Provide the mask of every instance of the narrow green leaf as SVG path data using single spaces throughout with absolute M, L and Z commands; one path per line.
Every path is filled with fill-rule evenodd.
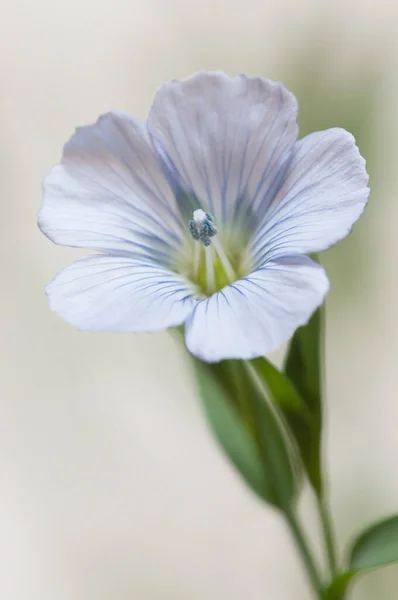
M 320 417 L 321 411 L 322 381 L 321 359 L 322 343 L 322 334 L 323 320 L 322 309 L 318 309 L 312 316 L 307 324 L 297 329 L 291 341 L 289 350 L 287 356 L 284 369 L 290 380 L 295 386 L 305 401 L 312 414 Z
M 309 415 L 308 409 L 303 399 L 287 377 L 280 371 L 265 357 L 252 360 L 252 363 L 260 377 L 265 381 L 274 400 L 279 407 L 287 414 L 293 414 L 300 415 L 306 419 Z
M 284 510 L 288 509 L 296 497 L 299 483 L 290 439 L 278 414 L 254 369 L 241 361 L 227 361 L 217 364 L 206 364 L 194 359 L 195 369 L 198 377 L 200 394 L 205 407 L 208 420 L 222 447 L 246 481 L 260 496 L 268 502 Z
M 310 414 L 311 422 L 311 432 L 308 436 L 299 427 L 298 432 L 294 431 L 311 483 L 319 495 L 322 491 L 322 482 L 320 462 L 320 449 L 322 418 L 322 384 L 323 374 L 322 370 L 323 336 L 323 309 L 319 308 L 312 316 L 309 322 L 304 326 L 297 329 L 291 341 L 284 368 L 284 372 L 305 403 Z
M 270 499 L 270 491 L 269 486 L 257 445 L 253 439 L 250 430 L 242 420 L 236 405 L 223 388 L 216 375 L 208 366 L 198 360 L 194 360 L 195 369 L 198 383 L 198 388 L 208 422 L 220 445 L 246 482 L 259 496 L 266 500 Z
M 359 571 L 381 567 L 398 561 L 398 515 L 395 515 L 373 525 L 363 532 L 355 542 L 350 555 L 350 566 L 352 570 Z
M 254 360 L 252 362 L 258 374 L 268 388 L 269 394 L 274 403 L 282 412 L 291 432 L 297 443 L 301 456 L 302 462 L 310 478 L 312 474 L 310 469 L 312 456 L 311 451 L 311 441 L 314 436 L 313 427 L 313 420 L 309 410 L 305 402 L 285 374 L 280 372 L 267 358 L 263 357 Z

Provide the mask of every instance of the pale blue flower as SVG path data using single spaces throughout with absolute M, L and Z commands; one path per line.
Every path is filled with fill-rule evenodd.
M 54 168 L 44 182 L 44 202 L 39 215 L 39 226 L 55 243 L 97 250 L 96 254 L 80 259 L 58 274 L 47 289 L 51 308 L 80 330 L 155 331 L 185 324 L 186 347 L 196 356 L 208 362 L 231 358 L 248 359 L 269 353 L 294 333 L 323 301 L 330 285 L 322 267 L 304 255 L 323 250 L 347 235 L 363 210 L 368 196 L 368 179 L 364 162 L 350 133 L 338 128 L 316 132 L 297 142 L 297 101 L 283 86 L 263 78 L 240 76 L 232 78 L 220 72 L 196 74 L 182 81 L 172 81 L 160 87 L 145 124 L 122 112 L 109 112 L 92 125 L 79 128 L 65 147 L 61 164 Z

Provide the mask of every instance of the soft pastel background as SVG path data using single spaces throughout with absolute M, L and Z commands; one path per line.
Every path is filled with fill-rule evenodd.
M 121 107 L 144 120 L 156 89 L 163 81 L 204 68 L 265 75 L 282 81 L 299 96 L 302 132 L 337 125 L 350 129 L 357 137 L 372 177 L 372 194 L 369 208 L 349 239 L 323 256 L 333 284 L 328 301 L 327 371 L 328 387 L 325 453 L 331 481 L 331 498 L 340 546 L 344 548 L 353 533 L 374 518 L 398 510 L 398 318 L 398 205 L 396 199 L 398 188 L 398 5 L 390 0 L 285 1 L 239 0 L 0 0 L 0 228 L 1 261 L 0 422 L 0 598 L 10 600 L 306 600 L 311 594 L 281 517 L 251 496 L 220 452 L 206 427 L 181 353 L 168 335 L 82 335 L 48 311 L 43 289 L 54 273 L 72 261 L 80 252 L 52 245 L 36 228 L 35 219 L 41 200 L 40 180 L 60 156 L 62 145 L 77 125 L 94 121 L 99 113 Z M 364 578 L 354 589 L 353 600 L 395 600 L 398 596 L 398 568 L 393 567 Z M 311 524 L 313 541 L 317 542 L 317 529 L 309 492 L 303 498 L 303 515 Z

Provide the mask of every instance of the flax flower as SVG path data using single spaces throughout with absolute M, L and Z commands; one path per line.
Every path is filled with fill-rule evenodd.
M 323 301 L 329 286 L 324 269 L 305 255 L 325 249 L 347 235 L 364 208 L 368 195 L 366 167 L 351 134 L 339 128 L 314 133 L 298 141 L 297 99 L 280 84 L 256 77 L 239 76 L 231 78 L 221 72 L 201 72 L 181 81 L 166 82 L 158 91 L 145 124 L 122 112 L 108 112 L 92 125 L 80 127 L 65 146 L 61 163 L 54 168 L 44 182 L 44 202 L 39 214 L 39 227 L 54 243 L 96 250 L 59 273 L 47 288 L 51 308 L 72 325 L 84 330 L 131 331 L 154 331 L 184 325 L 187 348 L 200 359 L 211 362 L 229 358 L 248 359 L 269 353 L 294 333 Z

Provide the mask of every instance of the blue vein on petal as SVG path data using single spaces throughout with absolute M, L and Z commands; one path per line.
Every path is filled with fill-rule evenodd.
M 207 193 L 210 210 L 215 215 L 214 207 L 214 203 L 211 188 L 207 166 L 206 159 L 204 152 L 203 143 L 202 144 L 203 138 L 201 132 L 201 124 L 200 117 L 198 113 L 196 113 L 196 122 L 198 129 L 200 150 L 204 173 L 204 177 L 203 179 Z
M 154 149 L 160 162 L 166 177 L 173 192 L 178 206 L 183 217 L 187 222 L 192 216 L 193 211 L 199 208 L 205 208 L 197 197 L 194 191 L 191 183 L 189 177 L 185 176 L 185 179 L 188 185 L 189 192 L 181 179 L 181 172 L 184 168 L 173 138 L 172 134 L 170 134 L 178 158 L 181 165 L 182 169 L 178 169 L 170 155 L 163 147 L 160 141 L 150 132 L 151 137 Z
M 197 162 L 195 153 L 193 152 L 185 129 L 185 125 L 182 120 L 181 115 L 179 115 L 174 99 L 171 102 L 176 118 L 176 122 L 178 122 L 180 126 L 180 131 L 183 136 L 184 137 L 191 154 L 190 158 L 194 163 L 197 171 L 203 183 L 206 189 L 206 184 L 204 176 L 202 170 Z M 178 147 L 172 134 L 169 126 L 167 126 L 166 129 L 173 143 L 174 148 L 186 181 L 190 189 L 196 197 L 195 189 L 189 176 L 187 170 L 179 152 Z M 176 169 L 176 172 L 179 173 L 181 169 Z M 160 146 L 162 149 L 162 145 L 160 142 Z
M 162 230 L 180 244 L 181 241 L 174 233 L 165 227 L 164 223 L 156 219 L 152 214 L 147 212 L 133 204 L 129 202 L 124 198 L 118 194 L 113 190 L 108 189 L 102 182 L 100 187 L 106 192 L 120 201 L 122 205 L 126 206 L 129 211 L 137 211 L 137 213 L 142 215 L 157 225 Z M 131 192 L 131 188 L 127 182 L 121 177 L 118 172 L 113 169 L 108 163 L 103 161 L 105 165 L 113 171 L 118 178 L 122 180 L 127 189 Z M 62 165 L 69 177 L 71 177 L 70 173 L 65 164 Z M 102 212 L 106 214 L 111 212 L 106 210 L 101 209 L 100 214 Z M 125 218 L 125 216 L 118 215 L 118 213 L 114 213 L 120 218 Z M 135 222 L 131 220 L 132 224 Z M 53 187 L 55 186 L 51 184 Z
M 252 251 L 253 261 L 263 260 L 267 254 L 273 254 L 277 248 L 283 248 L 283 242 L 291 237 L 295 241 L 293 248 L 299 244 L 307 242 L 308 243 L 311 238 L 310 233 L 319 234 L 317 229 L 310 230 L 306 224 L 303 229 L 302 223 L 296 221 L 297 217 L 301 218 L 308 215 L 313 217 L 317 213 L 323 213 L 324 209 L 309 209 L 298 214 L 294 213 L 287 216 L 283 219 L 274 223 L 268 230 L 263 230 L 262 233 L 265 237 L 276 228 L 286 222 L 293 220 L 293 224 L 289 227 L 281 230 L 273 237 L 269 239 L 261 246 L 256 248 L 255 245 Z M 339 200 L 345 196 L 351 195 L 353 191 L 351 191 L 335 199 L 335 201 Z M 297 233 L 302 233 L 300 234 L 305 237 L 299 237 Z M 277 241 L 279 244 L 275 245 Z
M 267 128 L 267 129 L 260 144 L 255 157 L 251 164 L 250 170 L 246 178 L 246 181 L 243 187 L 243 194 L 245 194 L 245 190 L 249 184 L 250 177 L 251 178 L 260 155 L 262 151 L 270 133 L 274 126 L 281 109 L 280 103 L 281 103 L 282 96 L 280 97 L 278 110 L 275 113 L 272 123 L 271 127 Z M 269 165 L 269 160 L 263 172 L 263 177 L 266 170 L 267 170 Z
M 124 296 L 135 293 L 136 289 L 133 284 L 136 282 L 129 282 L 125 283 L 118 286 L 113 290 L 114 292 L 128 286 L 133 286 L 129 288 L 125 294 L 119 295 L 112 300 L 107 306 L 108 308 L 122 299 Z M 102 306 L 96 311 L 92 311 L 90 315 L 91 317 L 96 315 L 102 311 L 105 308 Z M 183 287 L 175 290 L 169 295 L 173 295 L 179 292 L 177 291 L 184 291 L 188 288 Z M 183 302 L 190 297 L 189 294 L 181 299 Z M 148 294 L 153 296 L 153 302 L 157 299 L 158 295 Z M 97 287 L 102 284 L 97 284 L 86 289 L 90 289 L 92 287 Z M 139 298 L 140 302 L 149 295 L 148 295 Z M 163 285 L 160 281 L 156 284 L 160 287 Z M 146 303 L 145 307 L 146 309 L 148 305 Z M 174 284 L 178 284 L 175 281 Z M 82 291 L 88 291 L 84 290 Z
M 162 222 L 157 220 L 152 214 L 143 210 L 136 205 L 129 202 L 118 194 L 104 186 L 102 181 L 101 186 L 104 190 L 123 201 L 128 206 L 140 213 L 158 225 L 168 234 L 176 239 L 178 239 L 173 232 L 166 228 Z M 148 186 L 131 168 L 125 159 L 119 156 L 118 158 L 124 163 L 128 171 L 132 174 L 134 182 L 142 186 L 145 191 L 149 194 L 149 197 L 154 196 L 160 204 L 166 208 L 165 204 Z M 116 170 L 110 163 L 103 158 L 100 158 L 104 165 L 112 171 L 118 179 L 122 181 L 127 190 L 131 192 L 131 185 L 126 181 L 121 172 Z M 103 131 L 100 129 L 102 134 L 101 138 L 112 157 L 114 154 Z M 178 218 L 167 204 L 168 211 L 172 215 L 174 219 Z M 181 223 L 177 221 L 180 227 L 181 227 Z
M 326 180 L 333 175 L 329 174 L 318 181 L 309 185 L 305 188 L 299 191 L 291 198 L 287 201 L 283 201 L 302 178 L 308 173 L 309 169 L 312 169 L 319 161 L 323 157 L 325 153 L 329 152 L 331 147 L 328 147 L 317 159 L 314 163 L 313 163 L 303 172 L 299 178 L 294 181 L 288 190 L 284 193 L 284 197 L 279 206 L 272 212 L 271 216 L 274 222 L 268 229 L 266 221 L 262 226 L 260 226 L 256 235 L 253 240 L 252 245 L 253 252 L 257 255 L 273 242 L 268 239 L 260 248 L 256 248 L 259 240 L 259 236 L 263 237 L 264 235 L 268 236 L 273 229 L 285 221 L 298 216 L 303 215 L 308 212 L 308 208 L 300 213 L 295 212 L 295 208 L 294 201 L 302 194 L 304 194 L 314 187 L 316 188 L 321 182 Z M 293 213 L 289 212 L 282 220 L 275 220 L 278 215 L 289 203 L 292 207 Z M 311 148 L 301 157 L 294 167 L 294 171 L 296 171 L 297 165 L 325 139 L 326 135 L 321 138 L 316 147 Z
M 251 166 L 242 191 L 242 179 L 244 167 L 244 163 L 242 163 L 239 182 L 238 199 L 235 209 L 235 217 L 236 219 L 242 207 L 244 200 L 247 200 L 246 190 L 249 184 L 250 179 L 252 176 L 255 166 L 267 140 L 270 132 L 272 129 L 279 114 L 280 108 L 279 111 L 275 114 L 274 119 L 270 128 L 268 128 L 258 149 L 255 157 L 251 164 Z M 253 209 L 253 202 L 251 198 L 245 205 L 245 219 L 252 225 L 254 212 Z M 262 186 L 265 179 L 265 175 L 268 171 L 271 158 L 270 158 L 264 170 L 260 181 Z M 246 155 L 251 135 L 249 133 L 244 150 L 244 159 Z
M 155 194 L 148 186 L 144 180 L 142 180 L 132 168 L 130 164 L 126 161 L 124 157 L 120 157 L 134 179 L 136 179 L 149 194 L 153 194 L 158 201 L 168 212 L 173 219 L 178 223 L 180 227 L 184 225 L 178 217 L 178 216 L 171 208 L 155 180 L 151 176 L 145 163 L 141 157 L 140 153 L 136 151 L 130 139 L 126 136 L 126 132 L 120 125 L 119 121 L 115 119 L 114 123 L 117 129 L 124 139 L 127 145 L 131 149 L 133 157 L 138 159 L 140 163 L 149 177 L 151 182 L 155 189 Z M 153 150 L 152 149 L 149 145 L 149 150 Z M 106 146 L 110 149 L 108 145 Z M 147 128 L 146 131 L 148 134 Z
M 174 174 L 181 179 L 181 172 L 184 178 L 190 189 L 190 191 L 194 192 L 194 188 L 191 181 L 180 154 L 178 147 L 171 129 L 168 123 L 165 128 L 169 138 L 172 142 L 176 155 L 180 165 L 180 169 L 176 166 L 169 153 L 163 148 L 163 144 L 154 136 L 153 137 L 154 143 L 157 148 L 161 156 L 164 155 L 167 159 L 173 166 Z M 174 112 L 177 117 L 177 122 L 181 123 L 178 117 L 178 113 L 174 103 L 172 101 Z M 150 132 L 151 136 L 151 130 L 149 126 Z M 185 136 L 187 142 L 186 136 Z
M 264 186 L 265 181 L 270 174 L 271 167 L 275 167 L 279 162 L 279 166 L 271 181 L 266 188 L 266 189 L 262 191 L 263 195 L 261 199 L 259 200 L 256 212 L 260 220 L 264 216 L 270 203 L 280 187 L 283 183 L 283 176 L 286 172 L 290 163 L 289 164 L 288 157 L 281 161 L 284 153 L 286 153 L 286 149 L 284 146 L 282 149 L 276 160 L 274 160 L 277 149 L 281 139 L 284 137 L 289 122 L 287 122 L 285 129 L 273 151 L 269 161 L 267 169 L 264 171 L 263 175 L 251 200 L 250 206 L 253 207 L 256 201 L 260 191 Z
M 116 297 L 107 305 L 107 309 L 119 301 L 124 297 L 134 293 L 134 289 L 129 288 L 126 293 L 123 294 Z M 91 317 L 99 314 L 105 307 L 101 307 L 96 311 L 92 312 L 90 315 Z M 190 296 L 187 295 L 177 301 L 184 303 Z M 115 289 L 120 289 L 121 287 L 125 287 L 128 285 L 127 283 Z M 152 295 L 153 297 L 153 302 L 157 300 L 157 296 Z M 147 301 L 145 305 L 145 311 L 148 307 Z M 144 311 L 141 310 L 140 315 L 143 315 Z M 181 288 L 181 292 L 185 290 L 185 288 Z M 143 298 L 139 298 L 140 302 L 142 302 Z M 172 295 L 178 292 L 174 291 Z M 136 304 L 136 309 L 138 306 Z M 134 308 L 134 305 L 131 306 Z

